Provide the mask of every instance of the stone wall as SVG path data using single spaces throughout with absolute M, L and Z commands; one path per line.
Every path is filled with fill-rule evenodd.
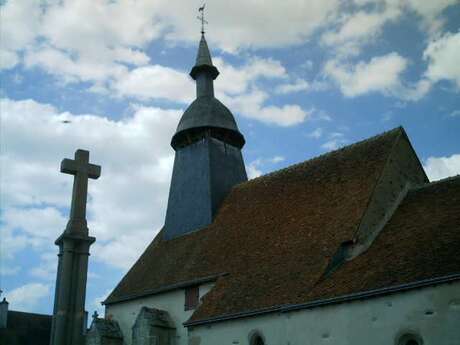
M 408 335 L 420 337 L 424 345 L 460 345 L 460 282 L 452 283 L 412 290 L 400 293 L 357 301 L 283 313 L 274 313 L 261 316 L 197 326 L 189 329 L 189 345 L 250 345 L 250 336 L 256 332 L 262 335 L 267 345 L 399 345 L 399 340 Z

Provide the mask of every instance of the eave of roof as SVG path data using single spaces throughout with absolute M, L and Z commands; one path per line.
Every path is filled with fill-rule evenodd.
M 224 276 L 228 273 L 223 273 L 199 278 L 181 282 L 174 284 L 169 285 L 154 289 L 148 290 L 144 292 L 135 294 L 127 295 L 121 298 L 101 302 L 102 305 L 109 305 L 117 303 L 124 302 L 155 295 L 176 290 L 181 289 L 192 286 L 214 282 L 220 277 Z
M 275 312 L 282 313 L 299 310 L 316 308 L 334 304 L 337 304 L 378 297 L 428 287 L 460 281 L 460 273 L 450 275 L 427 279 L 419 281 L 376 289 L 370 290 L 329 298 L 316 300 L 305 303 L 281 305 L 238 313 L 228 314 L 216 317 L 194 321 L 187 321 L 182 324 L 186 327 L 190 327 L 213 323 L 248 317 L 258 316 Z

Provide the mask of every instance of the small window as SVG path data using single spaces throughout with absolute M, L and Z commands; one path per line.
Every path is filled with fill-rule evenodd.
M 184 310 L 191 310 L 195 309 L 198 305 L 199 301 L 199 286 L 194 286 L 190 287 L 185 288 L 185 299 Z

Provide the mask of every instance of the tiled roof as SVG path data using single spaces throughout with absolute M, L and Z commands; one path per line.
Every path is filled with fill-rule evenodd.
M 5 345 L 14 344 L 19 344 L 49 345 L 50 338 L 52 317 L 53 316 L 15 311 L 8 311 L 7 320 L 7 325 L 6 329 L 0 329 L 0 343 Z
M 309 292 L 309 299 L 333 297 L 358 291 L 363 291 L 397 285 L 456 274 L 460 274 L 460 257 L 458 253 L 460 246 L 460 176 L 425 185 L 410 191 L 393 216 L 367 252 L 346 263 L 343 267 L 327 279 L 318 284 Z
M 280 305 L 300 303 L 418 279 L 460 271 L 460 263 L 450 258 L 453 254 L 445 248 L 451 240 L 458 239 L 459 210 L 457 205 L 457 214 L 448 208 L 448 196 L 442 183 L 410 192 L 403 204 L 369 250 L 322 279 L 326 268 L 342 243 L 352 239 L 362 217 L 388 157 L 398 140 L 408 140 L 402 128 L 394 130 L 313 159 L 241 184 L 235 187 L 222 205 L 213 223 L 207 228 L 164 242 L 159 234 L 106 300 L 108 304 L 144 295 L 203 278 L 221 275 L 192 317 L 192 322 L 237 313 L 242 313 Z M 424 237 L 441 231 L 433 228 L 441 224 L 450 229 L 444 234 L 451 236 L 416 247 L 423 236 L 414 239 L 416 223 L 425 227 Z M 393 265 L 383 264 L 389 259 L 384 250 L 388 245 L 410 257 Z M 429 208 L 430 203 L 419 201 L 424 195 L 443 199 L 436 205 L 441 208 Z M 439 257 L 435 251 L 417 253 L 417 247 L 425 251 L 427 246 L 437 246 L 444 252 Z M 433 212 L 431 221 L 420 224 L 419 212 L 428 217 Z M 400 239 L 394 243 L 388 233 L 396 232 Z M 419 266 L 424 261 L 431 267 Z M 452 229 L 457 223 L 457 233 Z M 397 254 L 391 258 L 397 260 Z

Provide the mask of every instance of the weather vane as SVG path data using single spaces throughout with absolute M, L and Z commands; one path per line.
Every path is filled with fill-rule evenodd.
M 199 19 L 201 22 L 201 33 L 203 36 L 205 32 L 204 29 L 204 25 L 209 23 L 204 19 L 205 2 L 198 10 L 200 13 L 200 15 L 196 18 Z

